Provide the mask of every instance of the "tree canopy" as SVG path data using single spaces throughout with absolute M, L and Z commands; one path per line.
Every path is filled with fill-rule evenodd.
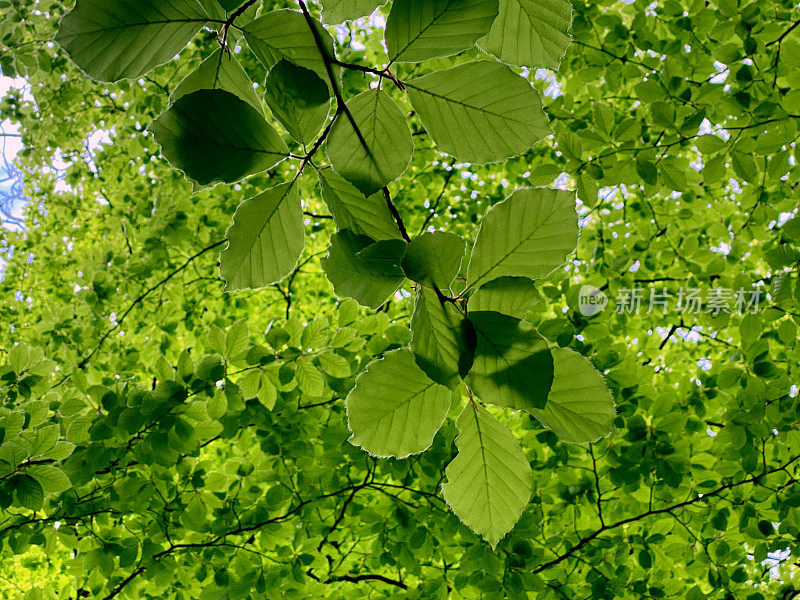
M 10 599 L 163 598 L 211 600 L 261 598 L 662 598 L 759 600 L 796 597 L 800 525 L 797 326 L 800 316 L 798 185 L 800 10 L 790 2 L 507 0 L 275 0 L 0 0 L 0 70 L 25 81 L 0 101 L 0 121 L 17 125 L 23 148 L 16 158 L 26 201 L 21 227 L 0 229 L 0 399 L 0 591 Z

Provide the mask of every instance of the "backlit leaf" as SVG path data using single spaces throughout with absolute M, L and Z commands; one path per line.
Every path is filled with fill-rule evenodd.
M 183 79 L 172 94 L 170 99 L 172 103 L 184 96 L 200 90 L 221 89 L 229 92 L 244 100 L 263 115 L 263 107 L 247 74 L 237 60 L 220 48 L 208 57 L 197 70 L 193 72 Z
M 544 277 L 563 264 L 568 256 L 575 248 L 578 238 L 578 219 L 575 207 L 575 193 L 547 188 L 530 188 L 517 191 L 504 201 L 496 205 L 485 215 L 473 249 L 468 270 L 467 284 L 474 288 L 502 276 L 526 277 L 534 279 Z
M 562 441 L 574 443 L 594 442 L 613 431 L 613 424 L 616 414 L 611 394 L 602 376 L 585 357 L 569 349 L 555 347 L 552 351 L 554 366 L 554 380 L 544 409 L 530 411 L 540 422 L 554 431 Z
M 365 236 L 359 236 L 348 230 L 342 230 L 332 236 L 328 255 L 320 262 L 338 297 L 352 297 L 365 306 L 375 309 L 383 305 L 402 283 L 405 278 L 400 265 L 406 244 L 400 240 L 388 240 L 376 242 Z
M 368 16 L 375 11 L 376 8 L 386 3 L 386 0 L 327 0 L 323 3 L 322 18 L 325 23 L 331 25 L 339 24 L 347 20 L 353 20 L 362 17 Z
M 360 93 L 346 103 L 353 121 L 344 113 L 339 114 L 327 139 L 326 152 L 329 160 L 336 171 L 366 195 L 371 195 L 401 175 L 406 169 L 413 155 L 414 145 L 406 119 L 395 101 L 379 88 Z
M 470 312 L 485 311 L 492 311 L 520 319 L 524 319 L 528 312 L 532 309 L 538 298 L 534 282 L 527 278 L 519 277 L 500 277 L 484 284 L 471 295 L 468 306 Z
M 462 238 L 454 234 L 443 232 L 424 233 L 412 241 L 407 248 L 403 263 L 403 267 L 407 276 L 418 283 L 431 287 L 436 286 L 442 291 L 448 290 L 458 274 L 466 251 L 466 245 Z
M 248 24 L 244 27 L 245 39 L 249 47 L 266 68 L 271 69 L 281 60 L 285 59 L 298 66 L 314 71 L 327 85 L 331 87 L 326 66 L 316 42 L 315 37 L 302 13 L 294 10 L 282 9 L 266 13 Z M 314 22 L 321 40 L 329 56 L 334 57 L 334 47 L 333 40 L 320 22 Z M 333 66 L 332 71 L 338 77 L 339 67 Z
M 56 40 L 67 52 L 75 63 L 93 79 L 107 82 L 139 77 L 176 56 L 207 23 L 208 16 L 198 0 L 78 0 L 74 8 L 61 21 Z
M 551 131 L 538 94 L 528 82 L 505 66 L 494 62 L 481 61 L 464 64 L 410 80 L 406 84 L 411 102 L 426 130 L 440 149 L 462 161 L 478 163 L 494 162 L 524 153 Z
M 394 0 L 387 20 L 385 38 L 390 60 L 394 62 L 419 62 L 436 57 L 452 55 L 472 47 L 477 40 L 488 33 L 498 13 L 498 0 L 430 0 L 423 2 L 416 0 Z
M 474 335 L 471 325 L 460 311 L 450 302 L 442 303 L 434 291 L 423 288 L 418 292 L 414 311 L 411 321 L 412 337 L 411 348 L 416 358 L 417 363 L 430 378 L 439 383 L 448 387 L 453 387 L 459 383 L 460 379 L 459 375 L 468 371 L 473 359 L 474 343 Z
M 450 405 L 451 393 L 447 388 L 435 383 L 418 367 L 411 352 L 405 348 L 385 354 L 384 358 L 368 365 L 366 370 L 357 378 L 355 387 L 347 397 L 348 424 L 353 433 L 350 442 L 375 456 L 403 458 L 422 452 L 428 448 L 446 416 Z
M 487 36 L 479 41 L 479 45 L 485 50 L 508 64 L 536 68 L 557 69 L 564 54 L 571 41 L 568 33 L 572 19 L 572 6 L 568 0 L 500 0 L 499 15 Z
M 459 452 L 445 470 L 447 479 L 442 486 L 442 493 L 447 503 L 456 515 L 471 529 L 486 540 L 492 548 L 514 527 L 528 503 L 532 489 L 532 474 L 530 465 L 517 440 L 510 431 L 480 405 L 469 402 L 457 419 L 458 435 L 456 442 Z
M 330 98 L 327 85 L 315 72 L 282 59 L 270 70 L 264 86 L 265 99 L 272 112 L 294 139 L 301 143 L 308 144 L 313 142 L 317 135 L 327 122 L 330 111 Z
M 323 197 L 335 220 L 337 226 L 341 229 L 348 229 L 357 234 L 368 236 L 374 240 L 395 239 L 400 239 L 401 235 L 398 227 L 392 216 L 382 191 L 367 197 L 354 186 L 331 169 L 326 169 L 318 172 Z
M 305 233 L 300 199 L 296 185 L 290 182 L 273 187 L 253 198 L 244 201 L 237 210 L 232 225 L 227 233 L 228 245 L 220 256 L 220 273 L 227 283 L 226 290 L 259 289 L 280 281 L 294 269 L 305 245 Z

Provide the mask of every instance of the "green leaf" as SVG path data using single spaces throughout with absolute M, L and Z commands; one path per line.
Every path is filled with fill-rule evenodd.
M 265 99 L 273 114 L 287 130 L 294 139 L 303 144 L 310 144 L 315 140 L 316 136 L 327 122 L 331 106 L 328 89 L 324 81 L 313 71 L 293 64 L 283 58 L 270 71 L 265 84 Z
M 542 424 L 551 429 L 565 442 L 576 443 L 594 442 L 614 431 L 613 422 L 616 416 L 614 404 L 610 391 L 603 377 L 595 368 L 589 360 L 572 350 L 564 348 L 555 348 L 551 350 L 554 366 L 554 379 L 544 410 L 533 410 L 532 413 Z
M 494 550 L 498 543 L 515 525 L 529 501 L 532 490 L 532 472 L 528 461 L 517 439 L 482 406 L 469 402 L 456 422 L 459 433 L 455 441 L 459 452 L 445 470 L 447 481 L 442 484 L 442 491 L 445 501 L 464 524 L 487 541 Z
M 636 161 L 636 167 L 637 173 L 646 184 L 655 185 L 658 183 L 658 170 L 655 164 L 650 161 L 640 157 Z
M 469 322 L 451 302 L 442 303 L 436 293 L 432 290 L 423 288 L 418 292 L 414 311 L 411 321 L 412 338 L 411 348 L 416 358 L 417 363 L 428 376 L 439 384 L 452 388 L 459 383 L 461 374 L 466 374 L 472 362 L 474 347 L 474 333 Z
M 62 19 L 55 39 L 83 71 L 95 80 L 108 82 L 139 77 L 156 67 L 173 59 L 207 23 L 208 16 L 198 0 L 171 0 L 167 2 L 160 0 L 78 0 L 74 8 Z
M 302 13 L 292 10 L 282 9 L 270 12 L 256 19 L 244 27 L 245 39 L 249 47 L 267 69 L 272 69 L 280 60 L 285 59 L 295 65 L 314 71 L 326 84 L 332 93 L 332 88 L 325 63 L 319 49 L 314 35 Z M 320 22 L 314 21 L 315 26 L 329 57 L 335 57 L 333 39 Z M 331 70 L 337 78 L 340 73 L 340 68 L 334 65 Z
M 554 376 L 553 358 L 547 343 L 531 325 L 521 320 L 494 312 L 473 312 L 468 315 L 475 331 L 476 343 L 473 365 L 466 382 L 482 400 L 499 406 L 528 411 L 545 407 Z
M 296 360 L 297 370 L 296 374 L 299 387 L 304 395 L 312 397 L 321 397 L 324 393 L 325 388 L 324 381 L 324 376 L 308 357 L 297 361 Z
M 539 299 L 534 284 L 530 279 L 522 277 L 500 277 L 484 284 L 471 295 L 468 305 L 469 312 L 488 311 L 493 311 L 523 320 Z
M 263 115 L 265 111 L 249 77 L 237 60 L 220 48 L 207 58 L 197 69 L 182 80 L 172 94 L 170 99 L 173 104 L 182 97 L 200 90 L 219 89 L 232 93 L 249 104 Z
M 345 357 L 331 351 L 320 354 L 318 358 L 320 365 L 326 374 L 332 377 L 342 379 L 350 377 L 352 373 L 349 361 Z
M 735 172 L 742 180 L 753 183 L 758 181 L 759 173 L 759 169 L 755 161 L 751 155 L 738 151 L 733 151 L 731 154 L 731 162 Z
M 224 356 L 229 359 L 234 359 L 244 352 L 248 348 L 250 338 L 249 327 L 247 319 L 243 318 L 232 324 L 225 336 L 225 349 Z
M 571 41 L 568 33 L 572 19 L 572 6 L 568 0 L 500 0 L 499 14 L 487 36 L 478 42 L 480 47 L 508 64 L 533 68 L 541 68 L 558 69 L 561 60 Z
M 346 104 L 353 121 L 343 112 L 337 117 L 326 142 L 326 151 L 328 158 L 335 170 L 368 197 L 401 175 L 409 165 L 414 151 L 414 143 L 405 117 L 394 100 L 380 89 L 376 88 L 362 93 L 349 100 Z
M 401 234 L 381 191 L 368 198 L 349 182 L 331 169 L 325 169 L 318 172 L 323 198 L 332 214 L 339 229 L 348 229 L 357 234 L 368 236 L 374 240 L 401 239 Z
M 390 62 L 419 62 L 436 57 L 449 56 L 471 48 L 477 40 L 488 33 L 498 13 L 498 0 L 431 0 L 423 2 L 416 0 L 395 0 L 386 22 L 385 38 Z
M 534 279 L 546 276 L 564 263 L 567 257 L 576 248 L 578 237 L 578 219 L 575 207 L 575 192 L 541 188 L 529 188 L 516 191 L 507 199 L 491 208 L 484 217 L 472 253 L 468 270 L 467 283 L 472 289 L 501 276 L 527 277 Z
M 52 449 L 42 455 L 42 459 L 49 459 L 57 461 L 64 460 L 71 455 L 75 448 L 75 444 L 65 441 L 59 441 Z
M 216 0 L 220 5 L 223 9 L 229 12 L 233 11 L 238 8 L 243 4 L 244 4 L 244 0 Z
M 365 236 L 359 236 L 348 230 L 342 230 L 332 236 L 328 255 L 320 262 L 329 280 L 333 285 L 335 293 L 340 297 L 352 297 L 365 306 L 376 309 L 383 305 L 391 295 L 395 293 L 405 278 L 400 264 L 405 248 L 405 243 L 400 240 L 389 240 L 374 242 Z
M 411 102 L 427 132 L 440 149 L 462 161 L 474 163 L 494 162 L 525 153 L 533 144 L 552 133 L 537 92 L 527 81 L 502 64 L 483 61 L 460 65 L 411 80 L 406 85 Z
M 67 490 L 72 487 L 70 480 L 64 472 L 57 467 L 50 465 L 35 465 L 27 468 L 26 473 L 32 477 L 39 483 L 45 494 L 56 494 Z
M 454 234 L 443 232 L 424 233 L 412 241 L 407 248 L 403 263 L 403 267 L 407 276 L 418 283 L 431 287 L 436 286 L 440 290 L 444 291 L 448 290 L 458 274 L 466 252 L 466 245 L 462 238 Z
M 377 457 L 391 457 L 402 458 L 425 451 L 432 444 L 434 436 L 442 424 L 450 407 L 451 393 L 447 388 L 435 383 L 417 366 L 412 353 L 406 348 L 387 353 L 383 359 L 370 363 L 367 368 L 356 380 L 356 384 L 346 400 L 349 427 L 352 433 L 350 442 Z
M 23 446 L 24 440 L 14 441 L 16 440 L 8 440 L 1 444 L 0 445 L 0 460 L 14 466 L 21 464 L 24 461 L 29 458 L 30 454 L 28 449 L 29 445 L 27 444 Z
M 215 20 L 213 24 L 213 29 L 221 29 L 224 21 L 231 17 L 235 11 L 243 5 L 245 0 L 202 0 L 205 9 L 210 18 Z M 243 35 L 243 31 L 238 29 L 254 19 L 259 8 L 259 3 L 254 3 L 245 9 L 236 19 L 236 26 L 229 29 L 227 33 L 227 41 L 229 46 L 236 47 L 230 43 L 239 40 Z
M 288 155 L 288 148 L 273 128 L 256 109 L 230 92 L 219 90 L 201 90 L 182 97 L 151 124 L 149 130 L 161 146 L 163 154 L 172 165 L 180 169 L 190 178 L 202 185 L 207 185 L 219 182 L 232 183 L 274 166 Z
M 257 397 L 258 401 L 266 408 L 271 411 L 274 407 L 277 400 L 277 389 L 274 383 L 270 379 L 268 373 L 262 373 L 261 377 L 260 388 Z
M 305 236 L 303 216 L 299 194 L 294 181 L 273 187 L 253 198 L 246 200 L 238 207 L 232 224 L 227 233 L 228 245 L 220 256 L 220 273 L 227 283 L 226 290 L 258 289 L 274 284 L 290 274 L 296 265 L 305 245 Z
M 386 3 L 387 0 L 327 0 L 323 3 L 322 18 L 325 23 L 331 25 L 337 25 L 349 20 L 353 20 L 371 15 L 378 7 Z
M 17 343 L 9 350 L 8 366 L 10 366 L 13 372 L 19 375 L 29 367 L 29 359 L 30 355 L 27 345 L 22 343 Z
M 35 479 L 29 475 L 25 474 L 21 474 L 13 478 L 12 482 L 12 486 L 16 494 L 18 502 L 23 506 L 34 511 L 41 509 L 44 501 L 44 491 L 41 484 Z

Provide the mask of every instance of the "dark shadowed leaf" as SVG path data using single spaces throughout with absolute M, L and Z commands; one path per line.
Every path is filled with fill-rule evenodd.
M 531 325 L 521 320 L 494 312 L 473 312 L 468 315 L 475 331 L 476 341 L 474 361 L 466 382 L 482 401 L 500 406 L 528 411 L 544 408 L 554 377 L 553 359 L 547 343 Z
M 411 347 L 418 365 L 436 382 L 451 388 L 459 383 L 460 375 L 467 372 L 472 362 L 475 342 L 471 324 L 452 302 L 442 303 L 436 293 L 432 290 L 424 288 L 418 292 L 414 311 L 411 321 L 412 336 Z
M 274 129 L 255 108 L 229 92 L 221 90 L 201 90 L 182 97 L 150 125 L 149 130 L 161 146 L 163 154 L 171 164 L 202 185 L 223 182 L 231 183 L 270 168 L 285 158 L 289 152 L 286 145 Z
M 412 240 L 407 249 L 403 262 L 403 267 L 407 276 L 418 283 L 431 287 L 437 287 L 443 291 L 448 290 L 458 274 L 466 251 L 466 245 L 462 238 L 454 234 L 443 232 L 434 232 L 424 234 Z
M 365 236 L 359 236 L 348 230 L 342 230 L 332 236 L 328 255 L 320 262 L 337 295 L 341 297 L 352 297 L 365 306 L 375 309 L 383 305 L 391 295 L 395 293 L 405 278 L 400 265 L 406 244 L 401 240 L 388 240 L 376 242 Z
M 313 71 L 293 64 L 282 58 L 270 71 L 265 82 L 265 99 L 273 114 L 287 130 L 294 139 L 303 144 L 310 144 L 327 122 L 330 111 L 330 96 L 325 82 Z

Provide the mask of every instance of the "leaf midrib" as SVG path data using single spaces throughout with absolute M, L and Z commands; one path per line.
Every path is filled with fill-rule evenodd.
M 492 271 L 509 258 L 513 254 L 524 244 L 526 243 L 546 225 L 550 220 L 550 216 L 556 213 L 558 211 L 553 209 L 547 216 L 538 226 L 526 236 L 522 238 L 520 242 L 514 246 L 504 255 L 488 268 L 481 273 L 472 283 L 468 285 L 468 289 L 474 287 L 480 287 L 476 284 L 483 279 Z M 482 223 L 478 236 L 479 238 L 483 228 L 483 225 Z
M 218 22 L 218 20 L 207 18 L 199 18 L 195 19 L 173 19 L 154 21 L 146 21 L 109 26 L 91 30 L 82 30 L 76 33 L 58 34 L 61 39 L 75 38 L 76 37 L 128 28 L 139 27 L 144 27 L 154 25 L 162 25 L 174 23 L 201 23 Z
M 481 459 L 484 476 L 484 480 L 485 484 L 484 489 L 486 498 L 487 510 L 487 514 L 489 522 L 490 533 L 495 530 L 492 520 L 492 512 L 491 507 L 492 503 L 490 497 L 488 468 L 484 443 L 479 419 L 478 418 L 478 406 L 472 401 L 473 416 L 474 416 L 479 446 L 481 453 Z
M 390 58 L 390 62 L 396 62 L 416 41 L 420 39 L 427 30 L 431 27 L 448 11 L 450 6 L 449 1 L 442 11 L 435 15 L 433 19 L 414 37 L 399 51 L 394 55 L 396 56 Z
M 504 114 L 494 112 L 482 107 L 474 106 L 465 102 L 454 99 L 434 92 L 428 89 L 422 88 L 416 85 L 412 82 L 405 82 L 405 86 L 420 92 L 450 103 L 458 105 L 464 108 L 490 115 L 519 125 L 530 126 L 530 121 L 520 120 Z
M 251 253 L 256 243 L 261 237 L 262 234 L 274 216 L 279 210 L 291 192 L 294 187 L 296 180 L 293 180 L 284 192 L 282 196 L 273 209 L 266 217 L 257 233 L 254 237 L 249 245 L 248 252 L 244 254 L 237 267 L 237 271 L 241 269 L 245 261 L 245 256 L 250 253 Z M 230 240 L 229 245 L 228 249 L 230 249 Z

